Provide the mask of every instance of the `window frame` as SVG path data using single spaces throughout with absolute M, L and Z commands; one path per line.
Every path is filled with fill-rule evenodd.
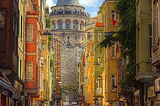
M 111 90 L 116 90 L 116 88 L 112 86 L 115 86 L 116 86 L 116 74 L 112 74 L 111 75 Z M 114 79 L 112 76 L 114 75 Z M 114 85 L 113 85 L 113 81 L 114 81 Z
M 99 31 L 98 36 L 98 42 L 101 42 L 101 33 Z
M 152 57 L 152 25 L 149 25 L 148 27 L 149 35 L 148 33 L 149 37 L 148 35 L 149 39 L 149 46 L 148 44 L 149 48 L 149 52 L 148 50 L 149 54 L 148 56 L 150 60 Z
M 111 46 L 111 58 L 115 58 L 116 56 L 116 44 L 115 44 Z
M 0 9 L 0 12 L 2 12 L 2 16 L 3 24 L 2 22 L 3 26 L 1 27 L 0 28 L 0 36 L 1 34 L 0 41 L 0 48 L 3 52 L 5 48 L 6 36 L 5 38 L 6 33 L 6 29 L 5 31 L 6 25 L 6 16 L 7 18 L 6 14 L 6 10 L 4 9 Z
M 66 22 L 66 29 L 70 29 L 70 22 Z
M 31 62 L 26 62 L 26 80 L 33 80 L 33 62 L 29 61 Z M 28 78 L 28 68 L 29 64 L 31 67 L 31 78 Z
M 154 13 L 155 25 L 155 29 L 154 27 L 155 33 L 155 42 L 157 40 L 158 36 L 158 2 L 159 1 L 155 0 L 154 5 Z
M 43 43 L 41 43 L 41 50 L 45 50 L 45 44 Z
M 108 85 L 107 78 L 107 74 L 105 77 L 105 90 L 107 93 L 108 89 L 107 87 L 108 87 L 107 83 Z
M 63 23 L 61 22 L 59 22 L 59 29 L 63 29 Z
M 33 24 L 27 24 L 27 34 L 27 41 L 33 41 Z M 31 37 L 29 40 L 29 37 L 30 35 L 28 35 L 29 34 L 31 34 Z M 28 28 L 31 27 L 31 30 Z M 29 33 L 29 32 L 30 32 L 31 33 Z
M 111 20 L 116 20 L 116 14 L 115 10 L 111 10 Z M 110 24 L 113 25 L 113 22 Z

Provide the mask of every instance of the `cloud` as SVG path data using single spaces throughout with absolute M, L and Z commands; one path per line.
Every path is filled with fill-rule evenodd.
M 50 9 L 50 7 L 55 5 L 56 4 L 52 1 L 54 0 L 46 0 L 46 7 L 47 5 Z
M 97 16 L 97 12 L 92 12 L 91 15 L 91 17 L 93 17 Z
M 88 7 L 92 7 L 92 6 L 96 7 L 97 5 L 98 3 L 99 5 L 99 0 L 79 0 L 79 3 L 83 6 Z

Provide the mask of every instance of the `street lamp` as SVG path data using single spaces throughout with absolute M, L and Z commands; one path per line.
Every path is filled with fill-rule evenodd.
M 42 34 L 44 35 L 51 35 L 51 34 L 47 29 L 47 31 Z
M 112 35 L 111 34 L 107 32 L 104 36 L 105 37 L 111 37 Z

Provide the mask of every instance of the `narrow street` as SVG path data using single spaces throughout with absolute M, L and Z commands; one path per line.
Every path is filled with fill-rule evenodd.
M 160 30 L 159 32 L 160 24 L 160 1 L 158 0 L 0 0 L 0 106 L 160 106 L 160 41 Z

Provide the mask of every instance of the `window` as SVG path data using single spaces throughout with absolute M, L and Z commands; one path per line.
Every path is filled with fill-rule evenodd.
M 112 24 L 110 25 L 115 25 L 117 21 L 116 20 L 116 14 L 114 10 L 111 11 L 111 16 Z
M 105 26 L 107 27 L 107 22 L 108 18 L 107 20 L 107 15 L 105 15 L 105 23 L 106 25 Z
M 90 85 L 90 77 L 88 77 L 88 85 Z
M 152 27 L 153 26 L 149 25 L 149 58 L 152 58 Z
M 17 29 L 18 25 L 17 23 L 19 22 L 17 22 L 18 20 L 16 16 L 16 12 L 14 12 L 13 21 L 13 31 L 15 34 L 16 37 L 17 35 L 17 33 L 18 29 L 17 31 L 18 27 Z
M 33 41 L 33 24 L 27 24 L 27 41 Z
M 0 49 L 2 49 L 2 51 L 5 47 L 5 40 L 6 42 L 5 37 L 5 21 L 6 17 L 5 14 L 6 12 L 2 10 L 0 10 Z
M 88 93 L 88 101 L 90 101 L 90 93 Z
M 117 88 L 115 87 L 116 85 L 116 75 L 111 75 L 111 88 L 112 90 Z
M 92 50 L 91 50 L 93 54 L 94 50 L 94 44 L 92 44 Z
M 107 52 L 107 48 L 105 48 L 105 52 L 106 50 L 105 55 L 105 59 L 107 59 L 107 54 L 108 56 Z
M 116 57 L 116 49 L 115 44 L 111 46 L 111 57 Z
M 66 22 L 66 29 L 69 29 L 70 27 L 69 22 Z
M 155 7 L 155 24 L 154 22 L 155 26 L 154 24 L 155 28 L 154 31 L 155 29 L 155 42 L 157 40 L 158 36 L 158 0 L 156 0 L 154 5 Z
M 105 77 L 105 91 L 107 91 L 107 83 L 108 85 L 107 80 L 107 74 Z
M 55 23 L 52 23 L 52 30 L 56 29 L 55 28 Z
M 20 36 L 22 40 L 22 31 L 23 27 L 22 29 L 23 25 L 22 27 L 23 23 L 22 25 L 23 20 L 22 19 L 23 19 L 21 15 L 21 34 Z
M 97 80 L 98 78 L 98 87 L 101 87 L 101 76 L 98 76 Z
M 98 33 L 98 42 L 101 42 L 101 33 Z
M 20 65 L 19 70 L 20 74 L 19 72 L 20 76 L 19 74 L 21 80 L 22 68 L 21 70 L 22 66 L 22 60 L 20 58 Z
M 44 50 L 45 46 L 44 48 L 44 43 L 42 43 L 42 50 Z
M 114 10 L 112 10 L 111 13 L 111 18 L 112 20 L 116 20 L 116 14 Z
M 33 62 L 27 62 L 26 65 L 26 79 L 33 79 Z
M 63 26 L 61 21 L 59 24 L 59 29 L 62 29 L 62 25 Z
M 101 63 L 101 54 L 99 52 L 98 57 L 98 63 Z
M 73 29 L 77 29 L 77 23 L 75 22 L 73 22 Z
M 42 88 L 39 89 L 43 90 L 44 89 L 43 86 L 44 86 L 43 83 L 43 77 L 44 75 L 42 70 L 41 73 L 40 85 L 41 83 L 40 87 Z
M 0 28 L 4 28 L 5 22 L 5 12 L 1 10 L 0 11 Z
M 87 34 L 87 38 L 89 41 L 90 37 L 90 32 L 88 32 Z
M 75 36 L 75 40 L 77 40 L 77 36 Z
M 88 61 L 88 69 L 90 69 L 90 61 Z

